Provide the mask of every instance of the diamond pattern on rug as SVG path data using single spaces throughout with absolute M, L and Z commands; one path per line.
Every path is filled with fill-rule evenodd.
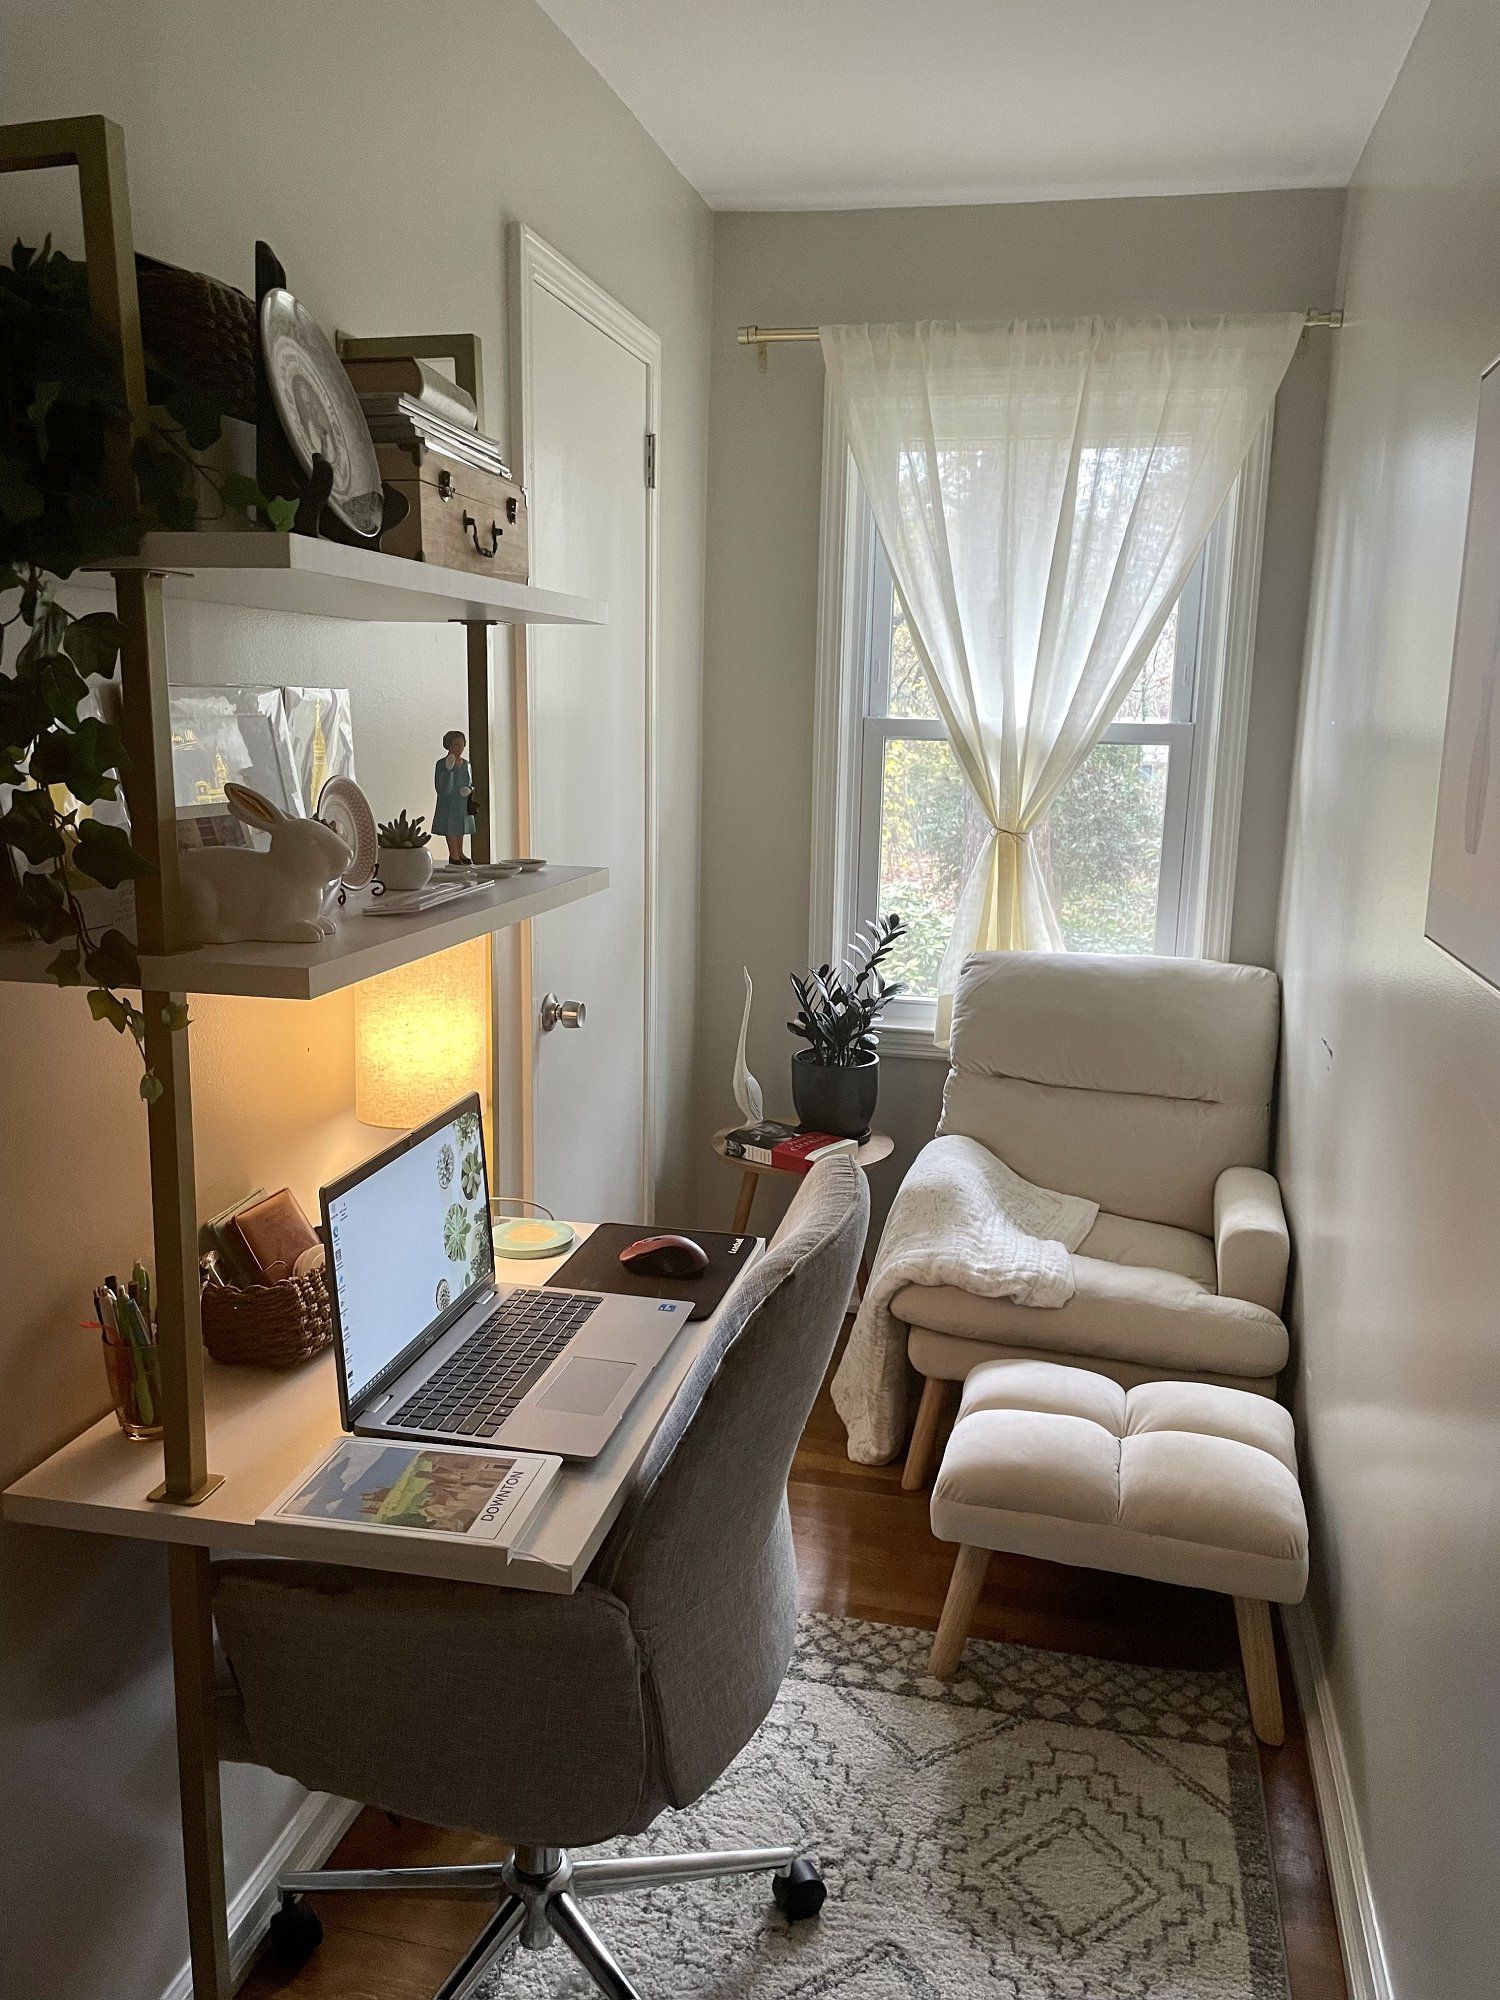
M 621 1846 L 637 1853 L 797 1842 L 820 1857 L 830 1894 L 820 1919 L 789 1928 L 757 1877 L 610 1898 L 591 1906 L 593 1919 L 647 2000 L 1135 2000 L 1286 2000 L 1286 1981 L 1254 1742 L 1238 1675 L 1166 1671 L 973 1641 L 958 1676 L 942 1684 L 925 1673 L 930 1634 L 810 1613 L 802 1618 L 796 1655 L 772 1714 L 722 1779 L 698 1803 Z M 541 1955 L 516 1952 L 483 1989 L 484 2000 L 580 2000 L 594 1990 L 560 1947 Z

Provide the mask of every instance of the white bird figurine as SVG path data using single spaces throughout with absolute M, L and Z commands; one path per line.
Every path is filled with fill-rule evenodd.
M 734 1073 L 734 1096 L 742 1117 L 747 1124 L 759 1124 L 763 1118 L 763 1099 L 761 1089 L 755 1077 L 748 1070 L 746 1056 L 747 1037 L 753 996 L 753 985 L 747 968 L 742 968 L 745 985 L 745 1001 L 738 1041 Z

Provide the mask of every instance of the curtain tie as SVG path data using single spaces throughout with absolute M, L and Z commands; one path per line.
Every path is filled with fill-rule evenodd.
M 1009 838 L 1020 844 L 1030 839 L 1031 828 L 1019 829 L 994 825 L 993 830 L 995 834 Z

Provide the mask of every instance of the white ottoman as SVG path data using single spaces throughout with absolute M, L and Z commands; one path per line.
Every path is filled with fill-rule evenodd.
M 999 1359 L 971 1371 L 930 1501 L 933 1534 L 960 1546 L 930 1662 L 934 1676 L 951 1675 L 962 1653 L 991 1552 L 1004 1551 L 1222 1592 L 1233 1597 L 1253 1724 L 1261 1741 L 1280 1744 L 1284 1731 L 1268 1603 L 1300 1601 L 1307 1581 L 1307 1523 L 1296 1472 L 1293 1423 L 1288 1412 L 1268 1398 L 1245 1391 L 1196 1383 L 1151 1382 L 1126 1390 L 1099 1373 L 1046 1362 Z

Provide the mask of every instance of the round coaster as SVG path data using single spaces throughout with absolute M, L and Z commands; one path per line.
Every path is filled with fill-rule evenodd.
M 558 1255 L 570 1248 L 575 1240 L 575 1232 L 568 1223 L 539 1220 L 516 1219 L 495 1224 L 493 1234 L 494 1251 L 497 1258 L 514 1259 L 540 1259 Z

